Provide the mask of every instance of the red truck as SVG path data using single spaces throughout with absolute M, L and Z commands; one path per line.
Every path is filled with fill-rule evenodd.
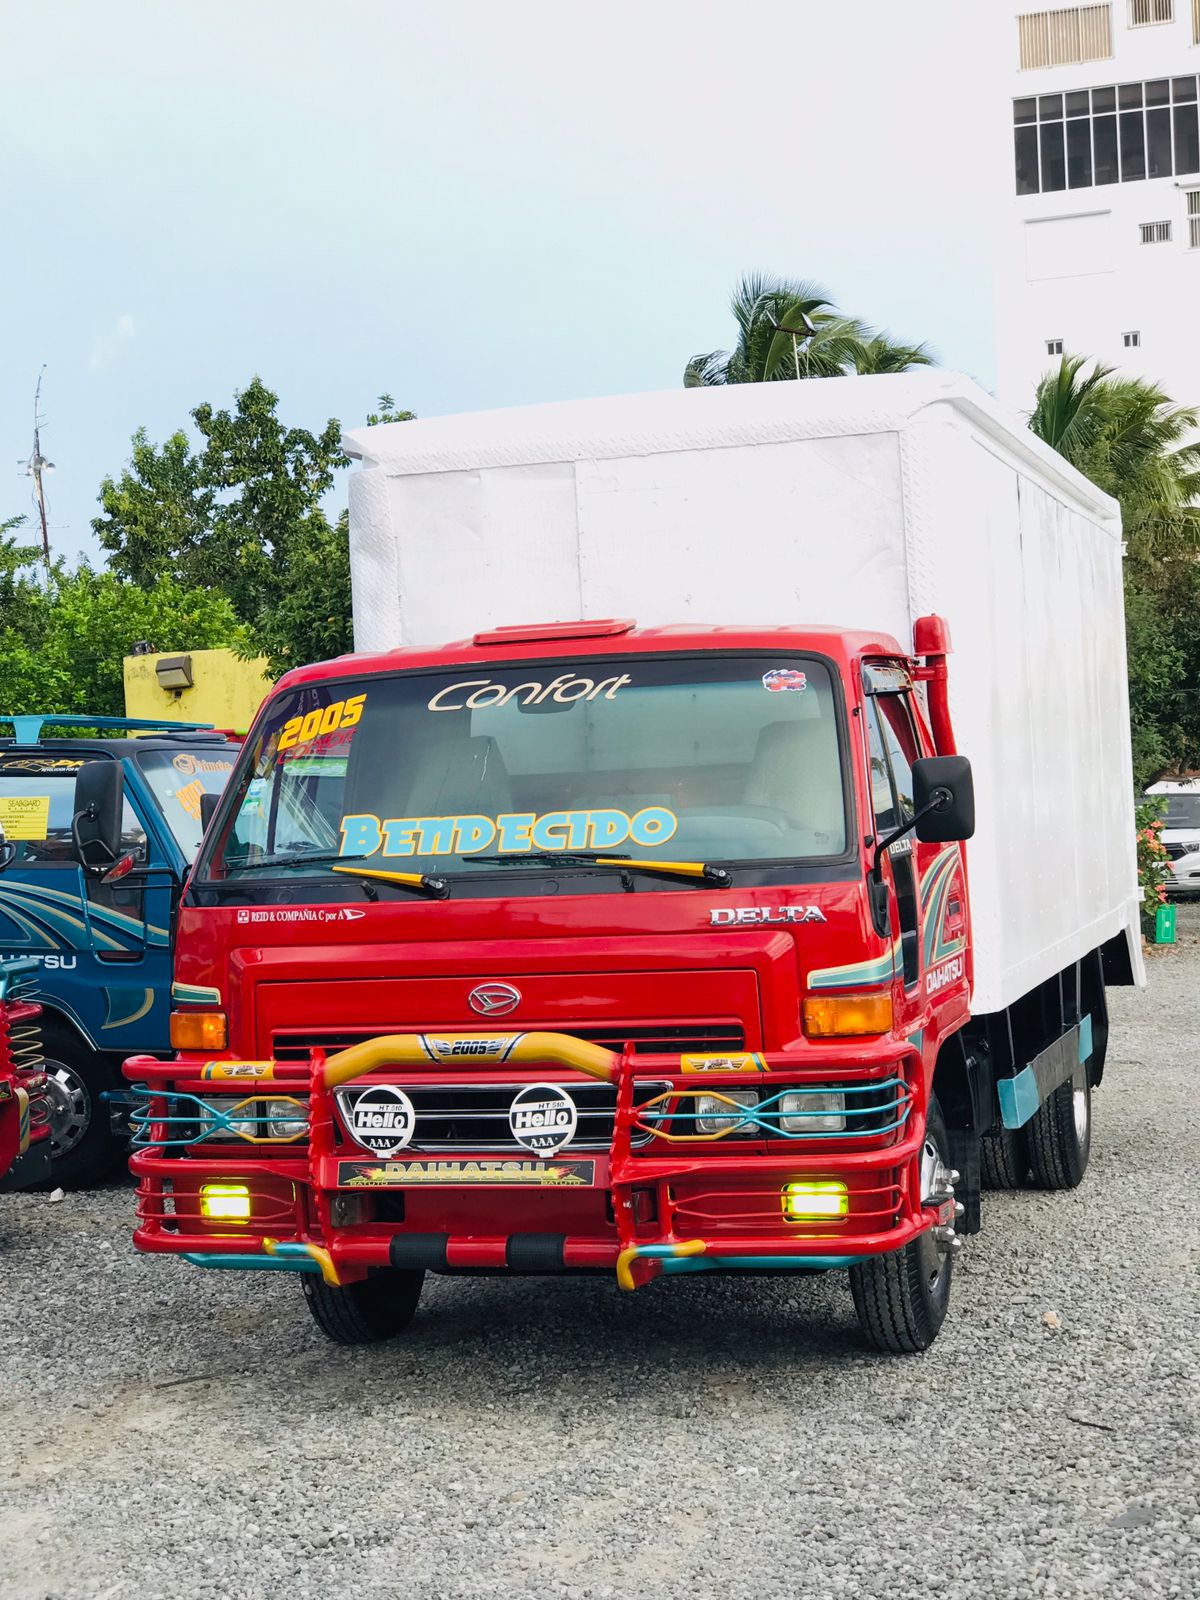
M 35 958 L 20 958 L 0 964 L 0 1189 L 11 1190 L 45 1183 L 50 1177 L 50 1103 L 40 1033 L 41 1007 L 33 997 L 37 990 L 39 963 Z
M 725 522 L 761 472 L 755 562 L 764 625 L 738 617 L 732 577 L 699 578 L 658 603 L 685 619 L 674 626 L 621 620 L 504 624 L 477 583 L 466 599 L 483 625 L 456 644 L 435 645 L 402 615 L 400 649 L 377 649 L 288 673 L 264 706 L 217 805 L 180 910 L 171 1062 L 134 1056 L 125 1073 L 143 1094 L 134 1120 L 140 1249 L 181 1255 L 202 1267 L 295 1271 L 323 1332 L 343 1343 L 398 1334 L 413 1317 L 425 1273 L 607 1273 L 626 1291 L 674 1274 L 848 1271 L 867 1340 L 888 1351 L 924 1350 L 938 1333 L 948 1306 L 955 1252 L 980 1223 L 983 1186 L 1072 1187 L 1089 1159 L 1092 1092 L 1101 1080 L 1108 1032 L 1104 986 L 1139 980 L 1123 672 L 1118 529 L 1109 502 L 963 386 L 938 391 L 867 387 L 875 432 L 904 434 L 933 420 L 936 480 L 963 470 L 976 481 L 1005 447 L 1026 483 L 1009 528 L 997 524 L 999 485 L 983 483 L 991 533 L 1007 560 L 1043 573 L 1044 599 L 1022 613 L 1022 645 L 999 662 L 982 613 L 996 588 L 968 569 L 943 586 L 959 617 L 905 614 L 879 584 L 863 583 L 864 551 L 919 544 L 906 510 L 894 540 L 875 511 L 890 452 L 869 446 L 858 505 L 838 464 L 837 498 L 814 507 L 833 544 L 774 514 L 779 459 L 757 450 L 711 469 L 713 416 L 766 429 L 771 443 L 821 446 L 787 469 L 816 493 L 831 439 L 860 441 L 841 381 L 768 386 L 780 397 L 722 398 L 678 419 L 671 413 L 671 462 L 652 464 L 663 542 L 683 561 L 680 505 Z M 501 460 L 495 438 L 432 467 L 422 423 L 350 438 L 411 513 L 403 537 L 462 576 L 448 473 L 502 547 L 509 530 L 480 512 L 479 475 L 530 463 Z M 793 596 L 762 578 L 776 536 L 815 586 L 817 605 L 858 602 L 896 620 L 894 631 L 780 624 Z M 570 444 L 534 429 L 555 464 L 576 451 L 565 533 L 540 509 L 541 550 L 590 527 L 582 466 L 603 454 L 603 430 L 567 418 Z M 1038 647 L 1033 610 L 1053 624 L 1061 672 L 1005 712 L 988 711 L 1001 667 L 1017 682 Z M 604 455 L 605 515 L 630 461 L 628 516 L 646 515 L 647 450 Z M 1073 793 L 1093 795 L 1090 844 L 1062 841 L 1062 860 L 1043 847 Z M 960 705 L 985 779 L 976 835 L 972 766 L 956 746 Z M 1068 603 L 1076 548 L 1093 574 L 1087 615 Z M 424 519 L 412 498 L 440 471 L 441 521 Z M 529 472 L 503 483 L 495 505 L 528 507 Z M 939 540 L 970 540 L 970 516 L 921 536 L 938 556 Z M 702 424 L 701 461 L 680 465 L 681 429 Z M 686 617 L 698 604 L 730 619 L 717 626 Z M 1093 753 L 1077 786 L 1069 768 L 1084 746 Z

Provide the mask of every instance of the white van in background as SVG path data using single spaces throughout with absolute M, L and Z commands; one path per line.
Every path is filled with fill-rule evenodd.
M 1157 800 L 1164 822 L 1161 838 L 1170 858 L 1173 877 L 1172 891 L 1177 894 L 1200 894 L 1200 777 L 1191 779 L 1159 782 L 1150 786 L 1142 800 Z

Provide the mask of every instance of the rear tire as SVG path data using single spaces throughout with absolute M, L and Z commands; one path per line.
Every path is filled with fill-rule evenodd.
M 998 1191 L 1012 1191 L 1023 1186 L 1030 1164 L 1023 1130 L 999 1127 L 984 1135 L 981 1141 L 981 1178 L 983 1188 Z
M 898 1250 L 857 1263 L 849 1269 L 850 1285 L 861 1329 L 874 1349 L 887 1353 L 916 1353 L 927 1349 L 937 1336 L 948 1310 L 954 1262 L 953 1252 L 941 1250 L 929 1230 Z M 935 1101 L 930 1104 L 922 1166 L 923 1199 L 926 1189 L 925 1172 L 927 1164 L 949 1170 L 949 1142 L 940 1109 Z
M 310 1313 L 320 1329 L 332 1341 L 345 1346 L 379 1342 L 395 1336 L 408 1327 L 416 1312 L 424 1281 L 424 1270 L 402 1270 L 386 1268 L 371 1271 L 366 1278 L 339 1288 L 328 1285 L 317 1275 L 304 1276 L 303 1289 Z
M 88 1047 L 74 1032 L 53 1022 L 42 1024 L 43 1049 L 51 1117 L 51 1176 L 39 1188 L 87 1189 L 100 1183 L 125 1161 L 125 1144 L 112 1134 L 108 1107 L 101 1095 L 112 1086 L 112 1071 L 104 1056 Z
M 1027 1125 L 1027 1140 L 1034 1186 L 1050 1190 L 1072 1189 L 1080 1183 L 1088 1167 L 1091 1133 L 1091 1090 L 1087 1063 L 1082 1063 L 1071 1078 L 1057 1088 L 1042 1104 Z

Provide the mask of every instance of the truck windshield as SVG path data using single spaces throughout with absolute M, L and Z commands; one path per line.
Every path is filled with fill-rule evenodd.
M 200 800 L 203 793 L 221 794 L 233 769 L 233 752 L 225 753 L 213 747 L 177 751 L 157 750 L 139 753 L 136 759 L 185 858 L 190 863 L 196 858 L 203 832 Z
M 757 862 L 813 860 L 844 855 L 848 838 L 835 684 L 824 662 L 808 657 L 766 658 L 714 654 L 700 657 L 643 656 L 565 663 L 480 663 L 437 674 L 413 673 L 324 682 L 281 694 L 272 704 L 239 769 L 236 815 L 223 834 L 222 852 L 200 869 L 210 879 L 282 873 L 310 855 L 314 872 L 329 873 L 339 857 L 408 872 L 486 876 L 526 864 L 545 872 L 547 855 L 594 852 L 640 859 Z

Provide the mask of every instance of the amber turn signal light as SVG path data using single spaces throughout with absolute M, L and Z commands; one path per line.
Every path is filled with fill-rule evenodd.
M 225 1012 L 188 1010 L 189 1011 L 173 1011 L 170 1016 L 170 1041 L 173 1048 L 182 1051 L 211 1051 L 225 1049 L 227 1042 L 227 1025 Z
M 875 992 L 809 998 L 804 1001 L 803 1010 L 804 1034 L 810 1038 L 849 1036 L 880 1035 L 889 1032 L 893 1022 L 892 999 L 889 992 Z

